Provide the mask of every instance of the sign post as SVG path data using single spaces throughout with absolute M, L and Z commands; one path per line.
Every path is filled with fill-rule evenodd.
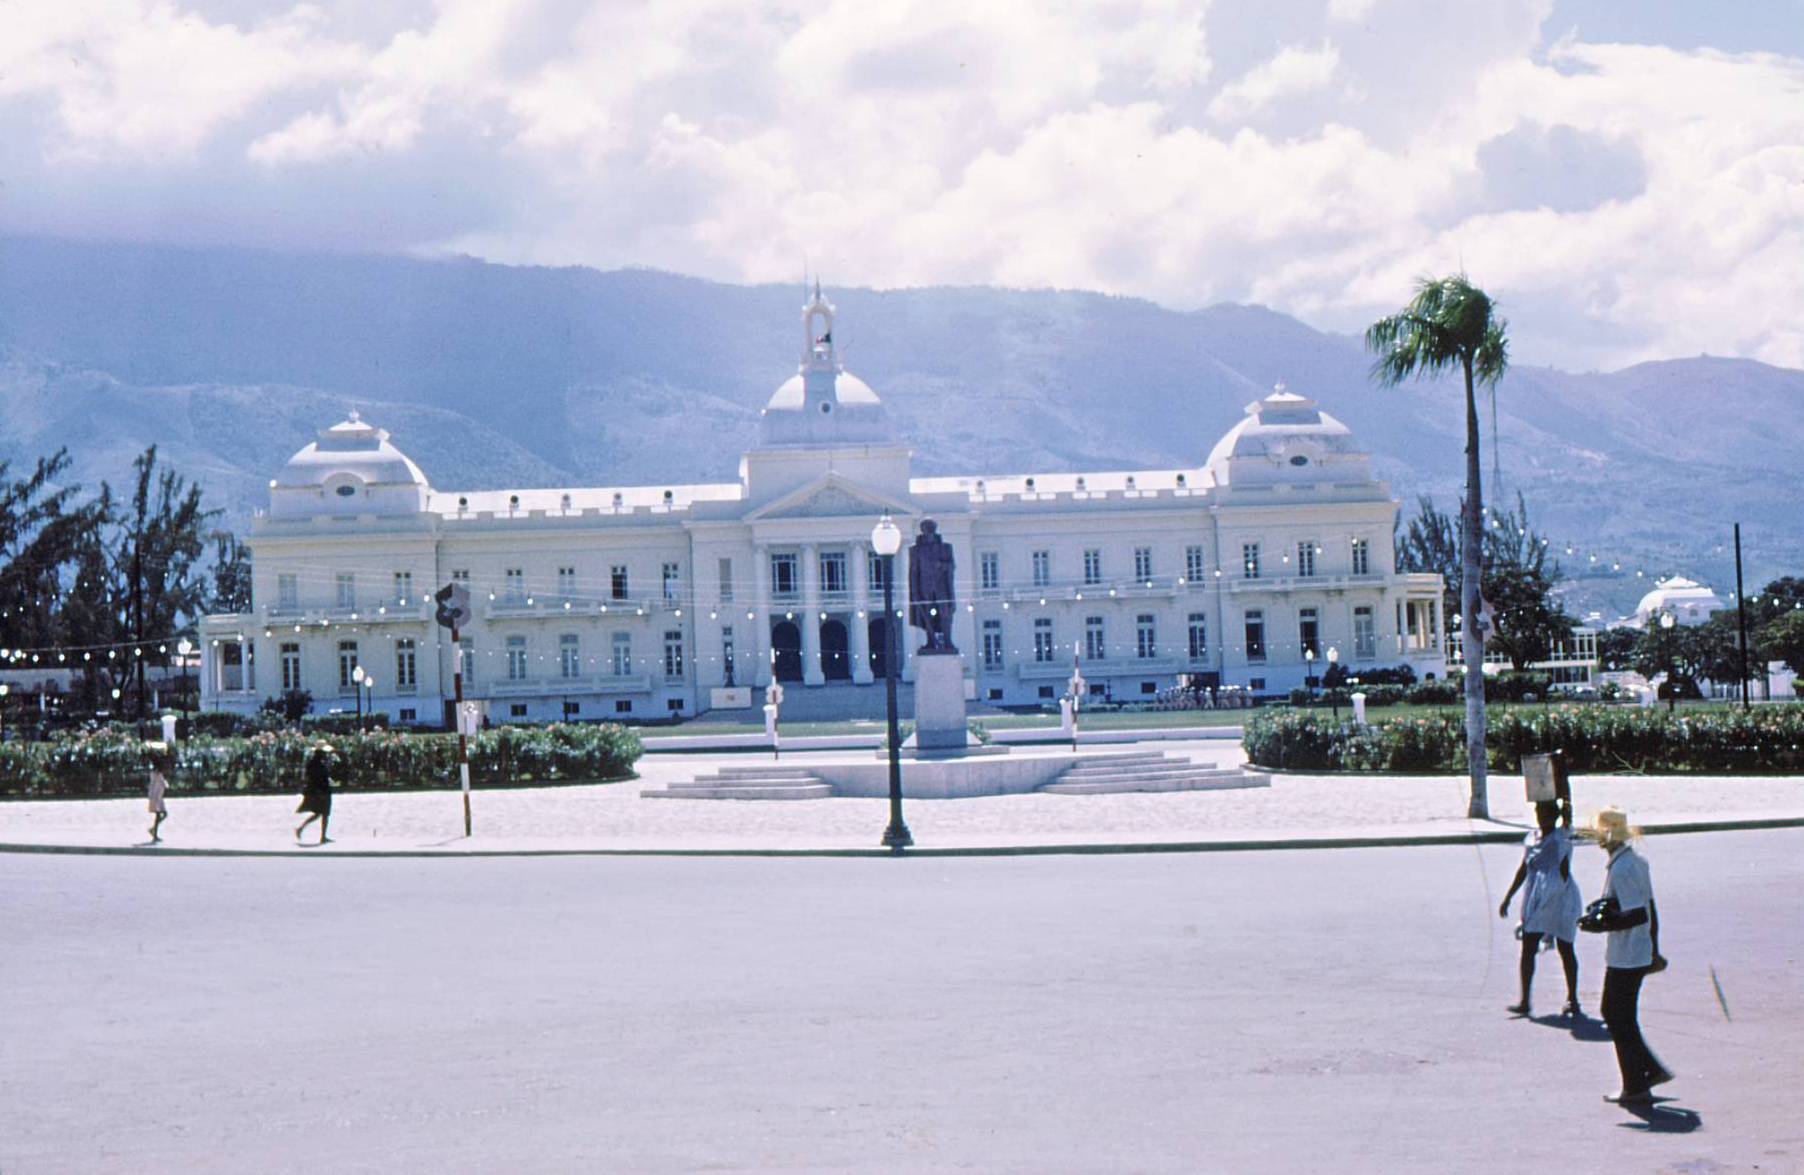
M 459 637 L 460 628 L 471 617 L 468 589 L 453 581 L 434 594 L 437 601 L 436 622 L 450 630 L 454 657 L 454 716 L 458 737 L 458 764 L 463 803 L 465 838 L 472 836 L 472 817 L 467 742 L 470 724 L 464 711 L 462 653 Z

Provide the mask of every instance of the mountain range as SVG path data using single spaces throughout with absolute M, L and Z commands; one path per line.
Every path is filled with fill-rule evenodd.
M 353 407 L 385 428 L 442 489 L 731 480 L 769 393 L 792 373 L 803 344 L 800 285 L 730 285 L 653 271 L 518 267 L 475 262 L 0 237 L 0 458 L 22 463 L 67 444 L 83 482 L 124 481 L 132 456 L 152 441 L 238 523 L 265 501 L 267 480 L 288 456 Z M 1267 308 L 1227 304 L 1181 313 L 1138 299 L 1083 292 L 965 288 L 833 289 L 837 344 L 844 364 L 879 391 L 925 474 L 1198 466 L 1248 403 L 1279 383 L 1315 398 L 1353 429 L 1407 508 L 1419 492 L 1454 510 L 1463 473 L 1460 389 L 1450 380 L 1377 388 L 1361 340 L 1322 332 Z M 1732 590 L 1731 523 L 1743 523 L 1750 587 L 1804 568 L 1798 473 L 1804 445 L 1804 372 L 1706 355 L 1590 374 L 1516 365 L 1498 388 L 1496 416 L 1503 495 L 1521 494 L 1569 575 L 1573 610 L 1625 611 L 1658 575 L 1682 572 Z

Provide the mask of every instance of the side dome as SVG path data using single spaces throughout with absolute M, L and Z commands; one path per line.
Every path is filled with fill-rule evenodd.
M 1724 610 L 1728 605 L 1710 588 L 1682 576 L 1674 576 L 1657 582 L 1654 588 L 1643 596 L 1636 608 L 1636 618 L 1644 625 L 1655 615 L 1669 611 L 1679 625 L 1696 625 L 1704 623 L 1712 613 Z
M 295 518 L 325 515 L 407 514 L 425 511 L 431 486 L 419 467 L 390 442 L 388 432 L 362 421 L 354 410 L 348 419 L 319 432 L 317 440 L 295 453 L 271 483 L 271 518 Z
M 812 301 L 803 307 L 804 350 L 797 374 L 778 387 L 760 413 L 758 437 L 759 447 L 803 446 L 824 447 L 886 443 L 895 439 L 886 411 L 875 392 L 861 379 L 845 371 L 838 361 L 833 339 L 834 307 L 823 298 L 817 283 Z
M 1271 395 L 1246 406 L 1246 416 L 1215 445 L 1205 465 L 1217 486 L 1242 488 L 1331 481 L 1342 483 L 1373 480 L 1370 455 L 1359 448 L 1347 426 L 1306 397 L 1288 391 L 1280 383 Z

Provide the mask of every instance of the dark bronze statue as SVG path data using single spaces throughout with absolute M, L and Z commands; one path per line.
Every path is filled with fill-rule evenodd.
M 927 642 L 916 651 L 920 655 L 957 654 L 951 635 L 955 606 L 953 549 L 938 534 L 937 525 L 932 519 L 923 519 L 919 525 L 919 536 L 910 549 L 908 614 L 910 626 L 925 630 Z

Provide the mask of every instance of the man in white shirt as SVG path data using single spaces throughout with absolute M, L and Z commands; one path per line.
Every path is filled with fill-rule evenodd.
M 1601 1010 L 1616 1050 L 1622 1082 L 1620 1092 L 1605 1099 L 1625 1105 L 1650 1102 L 1652 1087 L 1671 1080 L 1673 1076 L 1648 1049 L 1638 1023 L 1638 999 L 1643 978 L 1666 967 L 1658 949 L 1658 920 L 1647 863 L 1630 845 L 1635 836 L 1622 810 L 1611 808 L 1598 813 L 1591 830 L 1597 842 L 1610 856 L 1603 897 L 1615 899 L 1617 911 L 1590 929 L 1607 931 L 1606 970 Z

